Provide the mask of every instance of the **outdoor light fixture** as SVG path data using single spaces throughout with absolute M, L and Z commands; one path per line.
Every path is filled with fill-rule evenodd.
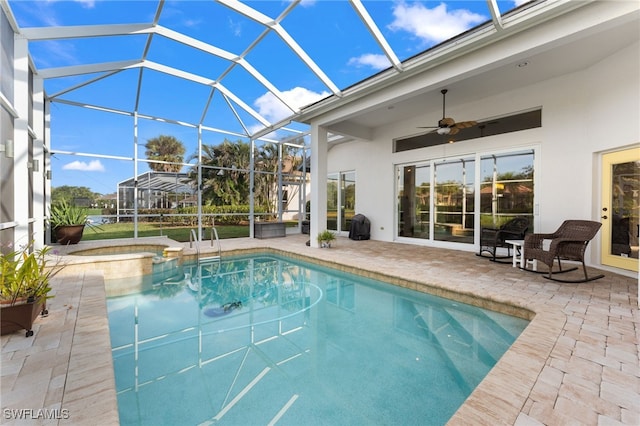
M 14 145 L 13 140 L 9 139 L 8 138 L 4 144 L 0 144 L 0 152 L 4 152 L 6 158 L 13 158 L 14 156 Z

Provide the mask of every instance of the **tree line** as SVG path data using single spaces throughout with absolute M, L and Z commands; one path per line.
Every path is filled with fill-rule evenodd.
M 210 206 L 235 206 L 248 205 L 250 194 L 250 169 L 251 148 L 250 144 L 241 140 L 233 142 L 225 138 L 219 145 L 202 144 L 202 179 L 201 184 L 203 204 Z M 277 211 L 278 191 L 277 173 L 279 164 L 278 144 L 265 144 L 256 148 L 254 159 L 254 204 L 260 211 L 273 212 Z M 149 139 L 145 145 L 145 153 L 150 169 L 155 172 L 180 173 L 184 163 L 188 163 L 199 157 L 196 151 L 185 159 L 186 150 L 183 143 L 172 135 L 162 135 Z M 101 195 L 93 192 L 86 187 L 60 186 L 52 189 L 52 202 L 66 201 L 72 203 L 78 200 L 88 200 L 89 205 L 95 205 Z M 289 146 L 284 144 L 282 157 L 287 160 L 282 168 L 285 173 L 295 172 L 301 164 L 302 157 Z M 198 183 L 197 168 L 192 166 L 186 174 L 195 191 Z

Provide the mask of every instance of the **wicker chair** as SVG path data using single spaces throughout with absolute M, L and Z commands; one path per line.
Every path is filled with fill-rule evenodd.
M 499 262 L 497 259 L 511 258 L 511 245 L 504 242 L 507 240 L 523 240 L 529 227 L 529 220 L 524 217 L 517 217 L 508 221 L 499 228 L 481 228 L 480 239 L 480 249 L 477 255 L 481 257 L 483 252 L 488 252 L 491 256 L 490 260 Z M 507 248 L 508 256 L 497 256 L 497 247 Z
M 599 222 L 584 220 L 567 220 L 552 234 L 530 234 L 525 237 L 523 255 L 527 261 L 532 259 L 548 265 L 548 275 L 544 277 L 559 282 L 577 283 L 591 281 L 604 277 L 600 275 L 589 277 L 584 261 L 584 254 L 589 241 L 595 237 L 601 226 Z M 554 278 L 553 273 L 563 273 L 579 269 L 577 267 L 563 269 L 561 260 L 581 261 L 585 279 L 573 280 L 565 280 Z M 553 272 L 553 265 L 557 258 L 559 270 Z M 543 240 L 551 240 L 548 249 L 544 248 Z

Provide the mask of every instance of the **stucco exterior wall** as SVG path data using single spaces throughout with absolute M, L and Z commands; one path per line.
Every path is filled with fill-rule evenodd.
M 564 220 L 570 218 L 600 220 L 600 153 L 640 144 L 640 103 L 638 97 L 640 90 L 640 46 L 636 43 L 586 69 L 557 77 L 532 85 L 501 93 L 464 105 L 451 105 L 447 114 L 462 119 L 484 119 L 538 107 L 542 107 L 542 127 L 528 130 L 397 153 L 392 153 L 393 139 L 419 133 L 419 128 L 434 114 L 409 118 L 394 125 L 375 128 L 372 141 L 355 141 L 331 147 L 328 154 L 328 173 L 351 170 L 356 171 L 356 213 L 361 213 L 370 218 L 372 224 L 371 235 L 375 240 L 394 241 L 396 233 L 395 218 L 396 203 L 394 165 L 451 156 L 506 150 L 518 147 L 536 148 L 535 184 L 536 197 L 535 228 L 541 232 L 552 231 Z M 597 263 L 598 241 L 592 244 L 588 263 Z M 469 245 L 468 250 L 476 250 Z

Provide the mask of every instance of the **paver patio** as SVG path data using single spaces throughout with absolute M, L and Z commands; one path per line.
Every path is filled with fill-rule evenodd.
M 357 269 L 370 276 L 383 276 L 393 283 L 431 292 L 490 308 L 532 317 L 531 324 L 452 418 L 449 424 L 590 425 L 640 424 L 640 369 L 638 357 L 639 323 L 637 279 L 605 271 L 605 278 L 583 284 L 560 284 L 504 264 L 494 263 L 468 252 L 376 241 L 353 241 L 340 237 L 331 249 L 317 249 L 305 246 L 308 235 L 292 235 L 268 240 L 232 239 L 222 241 L 223 256 L 234 251 L 268 247 L 295 256 L 309 256 L 345 270 Z M 55 297 L 48 303 L 49 317 L 36 320 L 33 337 L 25 338 L 22 332 L 2 337 L 2 424 L 24 425 L 57 424 L 118 424 L 118 418 L 102 272 L 94 267 L 57 276 L 54 283 Z M 194 253 L 186 244 L 185 253 Z

